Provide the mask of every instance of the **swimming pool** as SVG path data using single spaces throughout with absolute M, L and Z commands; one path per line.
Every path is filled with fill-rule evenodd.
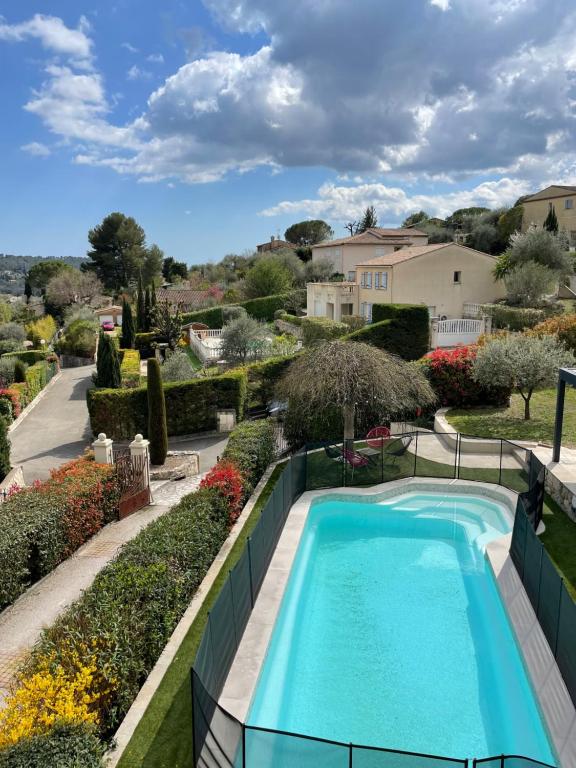
M 248 725 L 367 745 L 460 758 L 516 753 L 551 764 L 555 759 L 489 564 L 483 555 L 487 542 L 511 530 L 512 516 L 502 505 L 483 497 L 428 492 L 407 494 L 383 501 L 317 499 L 310 509 L 249 712 Z

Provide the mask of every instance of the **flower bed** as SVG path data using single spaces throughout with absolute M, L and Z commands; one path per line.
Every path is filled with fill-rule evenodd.
M 69 608 L 54 625 L 44 632 L 0 714 L 0 766 L 5 755 L 26 749 L 32 740 L 40 751 L 68 726 L 70 734 L 58 742 L 63 766 L 72 765 L 76 751 L 82 749 L 83 765 L 100 766 L 102 742 L 93 740 L 94 727 L 104 742 L 111 737 L 140 689 L 226 538 L 232 521 L 239 510 L 241 481 L 242 501 L 273 457 L 274 430 L 268 421 L 241 424 L 231 436 L 228 455 L 207 477 L 201 489 L 185 497 L 174 508 L 141 531 L 99 575 L 78 601 Z M 50 714 L 61 706 L 62 699 L 69 703 L 56 724 Z M 40 680 L 47 695 L 31 696 L 27 694 Z M 22 701 L 26 701 L 26 719 L 18 718 Z
M 50 572 L 99 530 L 105 524 L 118 517 L 119 492 L 114 467 L 97 464 L 87 457 L 73 461 L 54 471 L 50 480 L 12 494 L 2 505 L 0 517 L 0 609 L 10 604 L 32 584 Z

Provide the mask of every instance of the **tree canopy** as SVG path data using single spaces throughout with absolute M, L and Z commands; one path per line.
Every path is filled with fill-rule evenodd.
M 224 326 L 222 330 L 222 356 L 225 360 L 244 363 L 248 357 L 259 352 L 265 338 L 266 330 L 264 325 L 248 315 L 241 315 Z
M 366 208 L 357 228 L 357 233 L 361 233 L 366 231 L 368 229 L 373 228 L 378 226 L 378 221 L 376 213 L 374 206 L 371 205 Z
M 188 277 L 188 267 L 186 263 L 175 261 L 173 257 L 167 257 L 163 259 L 162 266 L 162 275 L 167 283 L 172 283 L 178 280 L 186 280 Z
M 421 211 L 410 214 L 403 222 L 401 226 L 406 227 L 412 226 L 426 222 L 430 217 L 425 211 L 421 210 Z
M 310 246 L 322 241 L 333 238 L 334 233 L 331 227 L 323 220 L 309 220 L 296 223 L 287 228 L 285 232 L 285 239 L 289 242 L 298 245 Z
M 144 229 L 133 219 L 119 212 L 114 212 L 105 217 L 101 223 L 89 231 L 88 238 L 92 248 L 87 253 L 89 261 L 82 265 L 82 270 L 94 272 L 106 288 L 117 293 L 126 288 L 136 281 L 140 272 L 150 283 L 160 274 L 163 254 L 161 250 L 154 245 L 147 249 Z
M 52 278 L 61 273 L 73 269 L 65 262 L 58 259 L 49 259 L 35 263 L 30 269 L 27 274 L 27 282 L 32 290 L 44 293 L 48 284 Z
M 259 258 L 254 265 L 246 274 L 244 284 L 244 293 L 248 299 L 255 298 L 284 293 L 288 292 L 292 288 L 293 282 L 293 277 L 289 270 L 272 255 Z

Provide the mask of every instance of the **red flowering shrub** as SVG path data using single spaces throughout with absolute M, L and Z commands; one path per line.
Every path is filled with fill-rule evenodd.
M 460 407 L 506 405 L 510 399 L 511 389 L 499 387 L 481 387 L 472 377 L 472 367 L 477 348 L 473 346 L 462 346 L 450 350 L 438 349 L 426 355 L 422 360 L 425 372 L 442 406 Z
M 227 503 L 229 511 L 229 521 L 230 527 L 238 518 L 243 507 L 245 484 L 241 473 L 234 463 L 228 460 L 222 460 L 210 470 L 200 484 L 200 488 L 215 488 L 225 499 Z
M 20 393 L 18 391 L 11 388 L 2 388 L 0 391 L 0 398 L 6 399 L 10 402 L 12 409 L 12 416 L 14 420 L 20 415 L 21 411 Z

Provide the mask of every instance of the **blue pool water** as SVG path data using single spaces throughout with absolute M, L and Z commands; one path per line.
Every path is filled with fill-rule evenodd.
M 428 494 L 409 494 L 381 503 L 319 500 L 311 507 L 249 713 L 248 724 L 339 741 L 462 758 L 516 753 L 552 764 L 555 760 L 491 570 L 484 557 L 485 543 L 511 530 L 511 518 L 502 506 L 481 497 Z

